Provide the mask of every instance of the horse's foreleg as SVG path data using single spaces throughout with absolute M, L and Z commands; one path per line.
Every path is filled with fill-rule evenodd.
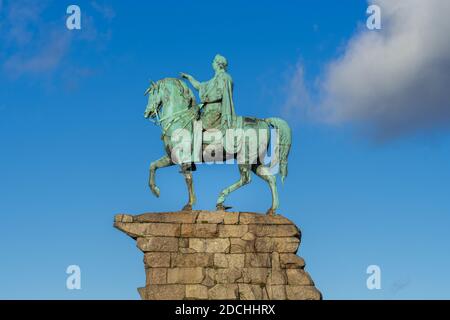
M 183 172 L 188 190 L 189 196 L 188 203 L 184 206 L 182 210 L 188 211 L 192 210 L 192 206 L 195 204 L 196 200 L 195 191 L 194 193 L 193 183 L 192 172 L 189 170 L 188 170 L 183 171 Z
M 221 192 L 217 200 L 216 206 L 217 210 L 225 210 L 226 208 L 223 204 L 226 198 L 230 193 L 247 184 L 251 182 L 250 169 L 249 171 L 250 166 L 248 165 L 239 165 L 240 174 L 240 178 L 237 182 L 226 188 Z
M 157 169 L 170 166 L 174 164 L 173 163 L 170 158 L 170 157 L 166 155 L 151 163 L 149 172 L 149 186 L 153 194 L 157 197 L 159 197 L 160 193 L 160 192 L 159 188 L 155 185 L 155 174 Z
M 263 165 L 259 165 L 259 166 L 253 169 L 252 168 L 253 172 L 268 183 L 270 187 L 272 196 L 272 206 L 267 212 L 268 215 L 275 215 L 277 209 L 279 205 L 278 195 L 276 183 L 276 176 L 271 173 L 269 168 Z

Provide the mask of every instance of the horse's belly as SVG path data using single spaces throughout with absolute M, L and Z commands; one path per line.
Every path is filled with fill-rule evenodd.
M 236 156 L 234 152 L 230 152 L 225 149 L 223 141 L 219 143 L 213 143 L 203 144 L 203 149 L 202 162 L 221 162 L 232 159 Z

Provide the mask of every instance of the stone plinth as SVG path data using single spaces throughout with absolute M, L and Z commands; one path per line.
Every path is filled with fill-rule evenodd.
M 140 215 L 119 214 L 115 216 L 114 226 L 136 240 L 137 246 L 143 252 L 146 276 L 146 286 L 138 289 L 142 299 L 158 300 L 203 299 L 269 300 L 273 299 L 290 300 L 321 299 L 321 293 L 316 289 L 310 275 L 304 270 L 305 264 L 303 259 L 296 255 L 300 243 L 301 235 L 299 229 L 289 220 L 281 216 L 269 216 L 255 213 L 241 212 L 182 211 L 181 212 L 148 213 Z

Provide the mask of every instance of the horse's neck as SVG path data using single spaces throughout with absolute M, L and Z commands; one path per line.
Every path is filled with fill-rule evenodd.
M 181 113 L 182 111 L 186 110 L 188 106 L 187 103 L 181 100 L 176 99 L 176 100 L 172 99 L 167 103 L 163 105 L 162 112 L 160 116 L 162 120 L 169 120 L 174 116 Z

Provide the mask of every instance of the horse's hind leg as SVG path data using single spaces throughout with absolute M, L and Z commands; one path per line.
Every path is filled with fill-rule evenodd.
M 155 176 L 156 170 L 165 167 L 171 166 L 174 164 L 171 160 L 169 156 L 166 155 L 151 163 L 149 172 L 149 186 L 153 194 L 157 197 L 159 197 L 160 193 L 160 192 L 159 188 L 155 185 Z
M 188 187 L 188 191 L 189 195 L 188 203 L 184 206 L 182 210 L 185 211 L 191 211 L 192 207 L 195 203 L 196 202 L 196 198 L 193 185 L 192 171 L 189 169 L 182 166 L 182 174 L 184 175 L 187 187 Z
M 240 178 L 237 182 L 226 188 L 221 192 L 218 198 L 216 205 L 217 210 L 225 210 L 226 208 L 223 204 L 226 198 L 230 193 L 247 184 L 250 183 L 251 179 L 250 172 L 250 165 L 246 164 L 240 164 L 239 167 L 240 174 Z
M 260 166 L 254 166 L 252 167 L 252 171 L 258 176 L 264 180 L 269 184 L 271 190 L 272 198 L 272 206 L 267 212 L 268 215 L 275 215 L 277 209 L 279 205 L 278 195 L 276 183 L 276 176 L 271 173 L 269 168 L 263 165 L 258 165 Z

